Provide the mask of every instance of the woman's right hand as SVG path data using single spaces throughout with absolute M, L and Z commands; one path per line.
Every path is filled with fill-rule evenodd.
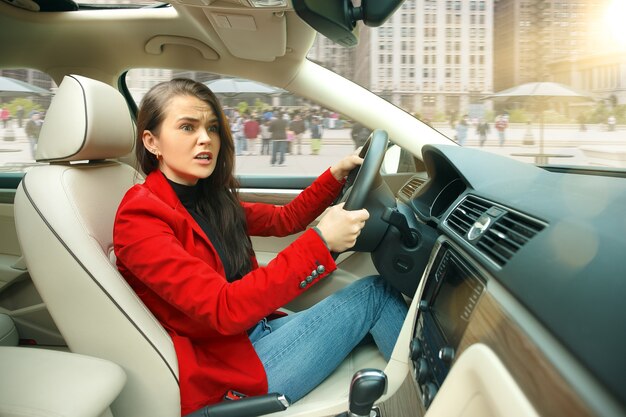
M 340 253 L 353 247 L 364 226 L 366 221 L 369 217 L 369 212 L 365 209 L 349 211 L 343 209 L 345 202 L 331 207 L 320 221 L 317 226 L 327 244 L 330 251 Z

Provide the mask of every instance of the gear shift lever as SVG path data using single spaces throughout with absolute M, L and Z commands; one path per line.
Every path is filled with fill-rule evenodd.
M 349 417 L 369 417 L 374 403 L 386 392 L 387 384 L 387 377 L 383 371 L 376 369 L 367 368 L 357 371 L 353 376 L 350 387 L 349 400 Z

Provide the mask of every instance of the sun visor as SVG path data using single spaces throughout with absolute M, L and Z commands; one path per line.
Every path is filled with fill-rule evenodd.
M 253 13 L 244 13 L 220 12 L 203 9 L 209 20 L 231 54 L 238 58 L 270 62 L 284 55 L 286 51 L 286 19 L 283 11 L 260 11 Z

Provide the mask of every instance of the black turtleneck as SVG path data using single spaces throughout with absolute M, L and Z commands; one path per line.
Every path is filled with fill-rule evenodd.
M 213 231 L 207 219 L 197 210 L 198 192 L 199 190 L 197 185 L 191 186 L 179 184 L 168 179 L 168 181 L 177 195 L 183 205 L 198 224 L 205 234 L 216 250 L 223 264 L 227 280 L 230 282 L 239 277 L 237 273 L 235 277 L 235 271 L 232 270 L 232 267 L 224 255 L 224 249 L 218 237 Z

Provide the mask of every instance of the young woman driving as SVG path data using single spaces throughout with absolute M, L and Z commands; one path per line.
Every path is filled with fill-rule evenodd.
M 146 179 L 129 190 L 119 206 L 114 225 L 114 246 L 118 268 L 130 285 L 171 336 L 178 358 L 182 415 L 194 411 L 205 405 L 221 401 L 226 391 L 233 390 L 249 395 L 277 392 L 284 394 L 293 402 L 301 398 L 326 378 L 369 333 L 385 358 L 389 359 L 407 311 L 403 297 L 377 276 L 363 278 L 333 294 L 307 310 L 270 320 L 271 314 L 337 269 L 330 251 L 341 252 L 353 246 L 369 215 L 366 210 L 346 211 L 339 205 L 331 207 L 316 227 L 308 229 L 266 266 L 259 268 L 253 252 L 250 236 L 284 236 L 305 230 L 332 202 L 341 189 L 345 176 L 363 161 L 357 155 L 349 155 L 328 169 L 293 201 L 283 207 L 239 201 L 237 193 L 238 184 L 234 176 L 234 146 L 226 118 L 215 95 L 203 84 L 188 79 L 176 79 L 155 86 L 144 97 L 138 112 L 136 154 Z

